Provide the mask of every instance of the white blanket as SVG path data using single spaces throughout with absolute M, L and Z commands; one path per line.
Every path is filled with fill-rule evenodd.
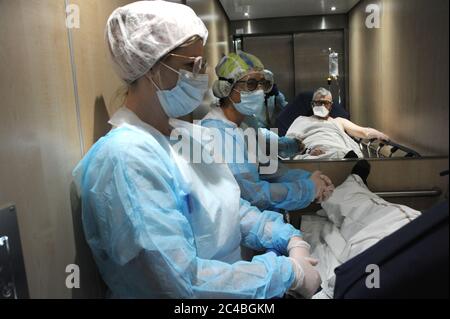
M 350 175 L 343 184 L 337 187 L 331 198 L 321 205 L 323 209 L 317 212 L 317 216 L 303 216 L 302 221 L 302 229 L 305 240 L 311 244 L 312 255 L 320 261 L 317 267 L 322 279 L 322 290 L 313 298 L 333 298 L 335 279 L 334 269 L 369 248 L 383 238 L 391 234 L 418 217 L 421 213 L 406 206 L 389 203 L 371 192 L 357 175 Z
M 335 119 L 331 118 L 324 120 L 312 116 L 308 117 L 299 116 L 290 127 L 286 135 L 287 136 L 302 139 L 306 147 L 311 150 L 317 147 L 325 151 L 325 154 L 314 156 L 307 154 L 299 155 L 294 159 L 320 159 L 343 158 L 348 152 L 353 151 L 362 159 L 363 155 L 357 143 L 349 136 L 345 132 L 340 126 Z

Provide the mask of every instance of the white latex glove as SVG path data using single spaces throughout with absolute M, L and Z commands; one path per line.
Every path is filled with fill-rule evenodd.
M 320 276 L 318 272 L 305 258 L 295 259 L 290 257 L 290 258 L 295 276 L 295 280 L 287 293 L 291 295 L 296 296 L 300 295 L 308 299 L 312 297 L 317 291 L 321 284 L 321 280 Z
M 321 196 L 317 201 L 318 203 L 322 203 L 329 199 L 332 195 L 335 189 L 335 187 L 327 176 L 324 175 L 320 176 L 322 177 L 327 185 L 325 189 L 323 191 Z
M 315 184 L 319 189 L 316 188 L 316 200 L 319 204 L 327 200 L 332 194 L 335 188 L 330 178 L 323 174 L 319 171 L 317 171 L 312 174 L 311 178 L 315 183 L 315 179 L 318 178 L 322 181 L 319 183 Z
M 322 174 L 321 176 L 320 174 L 320 177 L 325 183 L 327 187 L 332 186 L 334 189 L 334 186 L 331 180 L 328 176 Z
M 332 195 L 334 191 L 334 186 L 330 186 L 326 188 L 322 194 L 322 196 L 318 201 L 319 205 L 320 204 L 328 200 Z
M 288 244 L 287 250 L 292 263 L 295 276 L 294 282 L 291 288 L 287 293 L 296 297 L 300 295 L 306 298 L 311 298 L 318 289 L 321 283 L 320 275 L 313 267 L 318 264 L 318 260 L 310 257 L 310 245 L 301 238 L 296 236 L 291 238 Z
M 289 256 L 295 259 L 299 259 L 302 258 L 309 262 L 312 266 L 316 266 L 317 265 L 319 261 L 317 259 L 310 257 L 310 245 L 301 238 L 299 237 L 294 237 L 290 239 L 287 249 Z

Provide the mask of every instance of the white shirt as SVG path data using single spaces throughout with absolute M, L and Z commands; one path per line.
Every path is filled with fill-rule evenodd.
M 325 154 L 315 156 L 308 154 L 296 156 L 296 159 L 340 158 L 344 158 L 348 152 L 353 151 L 362 159 L 363 155 L 358 144 L 348 135 L 346 133 L 341 123 L 335 119 L 330 117 L 326 120 L 313 116 L 308 117 L 300 116 L 293 123 L 285 136 L 294 137 L 302 140 L 307 149 L 311 150 L 315 148 L 319 148 L 325 152 Z

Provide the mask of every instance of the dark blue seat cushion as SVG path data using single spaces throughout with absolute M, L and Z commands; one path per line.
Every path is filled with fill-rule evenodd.
M 336 281 L 334 297 L 338 299 L 366 299 L 387 298 L 392 299 L 403 298 L 449 298 L 449 227 L 448 200 L 425 212 L 419 217 L 402 228 L 377 243 L 364 252 L 335 269 Z M 366 285 L 367 276 L 366 267 L 372 264 L 379 266 L 380 287 L 369 289 Z

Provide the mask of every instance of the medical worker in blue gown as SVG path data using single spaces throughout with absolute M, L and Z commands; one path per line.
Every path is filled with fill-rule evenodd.
M 180 127 L 191 133 L 194 125 L 175 119 L 191 112 L 200 104 L 208 86 L 208 77 L 205 73 L 203 52 L 208 33 L 203 23 L 188 6 L 162 1 L 141 1 L 114 10 L 107 23 L 106 36 L 109 51 L 117 73 L 129 86 L 124 106 L 111 117 L 112 130 L 94 145 L 74 170 L 74 176 L 82 202 L 82 213 L 85 235 L 101 274 L 113 297 L 124 298 L 276 298 L 288 294 L 311 297 L 320 285 L 320 278 L 314 266 L 318 261 L 309 257 L 309 245 L 301 239 L 301 233 L 290 225 L 284 223 L 281 215 L 270 211 L 261 211 L 240 198 L 239 188 L 226 164 L 191 163 L 186 156 L 176 151 L 169 136 L 173 127 Z M 240 252 L 240 244 L 263 252 L 273 248 L 285 256 L 278 256 L 272 252 L 260 254 L 250 261 L 243 261 Z M 185 133 L 192 144 L 203 142 Z
M 235 149 L 245 153 L 243 162 L 236 158 L 228 158 L 227 162 L 241 189 L 241 196 L 259 209 L 283 210 L 296 210 L 309 206 L 314 200 L 323 201 L 330 196 L 334 188 L 329 178 L 318 171 L 312 173 L 298 169 L 289 170 L 282 168 L 275 174 L 271 175 L 260 174 L 259 163 L 251 160 L 250 152 L 255 150 L 249 150 L 241 125 L 246 117 L 257 114 L 264 105 L 264 91 L 269 89 L 270 81 L 262 63 L 256 56 L 240 51 L 224 56 L 215 68 L 218 77 L 213 86 L 213 93 L 220 100 L 203 119 L 201 125 L 219 130 L 222 137 L 223 157 L 226 157 L 225 153 Z M 288 138 L 280 138 L 274 133 L 264 128 L 260 128 L 266 139 L 276 138 L 283 144 L 296 144 L 295 140 Z
M 257 128 L 265 128 L 269 129 L 275 126 L 275 121 L 278 113 L 282 111 L 288 104 L 284 95 L 278 88 L 274 81 L 274 75 L 272 71 L 265 69 L 264 74 L 268 84 L 264 89 L 265 94 L 263 107 L 255 114 L 250 115 L 245 117 L 244 123 L 250 127 Z

